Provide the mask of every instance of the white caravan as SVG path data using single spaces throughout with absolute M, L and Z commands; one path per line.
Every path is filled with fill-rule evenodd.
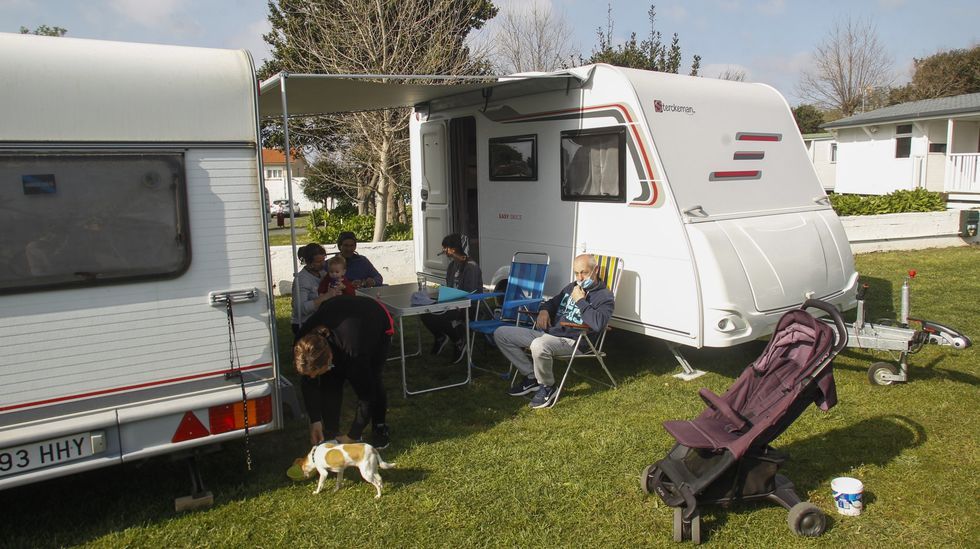
M 270 270 L 267 250 L 266 205 L 260 180 L 256 83 L 251 60 L 246 52 L 0 34 L 0 206 L 0 489 L 242 437 L 272 431 L 281 425 Z
M 545 293 L 553 294 L 571 278 L 571 262 L 576 253 L 589 252 L 623 257 L 625 266 L 612 325 L 691 347 L 726 347 L 770 334 L 780 314 L 814 296 L 844 309 L 853 308 L 857 277 L 847 237 L 816 176 L 787 103 L 773 87 L 597 65 L 508 82 L 504 80 L 475 91 L 441 97 L 417 105 L 411 123 L 412 197 L 417 269 L 438 276 L 445 271 L 440 242 L 447 232 L 466 233 L 489 286 L 505 284 L 510 260 L 515 251 L 545 252 L 552 258 Z

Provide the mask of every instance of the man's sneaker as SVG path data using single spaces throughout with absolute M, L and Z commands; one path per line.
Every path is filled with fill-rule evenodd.
M 456 364 L 463 360 L 466 356 L 466 345 L 464 341 L 460 341 L 455 344 L 452 361 L 451 360 L 452 364 Z
M 554 402 L 555 388 L 552 386 L 541 385 L 531 400 L 530 407 L 536 409 L 550 407 Z
M 432 346 L 430 350 L 430 354 L 434 355 L 438 355 L 445 347 L 449 340 L 448 336 L 440 335 L 435 338 Z
M 539 390 L 541 386 L 535 378 L 528 376 L 518 385 L 511 387 L 509 391 L 509 395 L 514 396 L 522 396 L 533 393 Z
M 390 432 L 387 425 L 375 425 L 372 429 L 372 435 L 369 443 L 377 449 L 383 449 L 387 448 L 390 442 Z

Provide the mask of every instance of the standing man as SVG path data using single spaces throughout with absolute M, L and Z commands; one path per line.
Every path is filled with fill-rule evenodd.
M 310 422 L 310 438 L 313 445 L 334 438 L 343 443 L 359 441 L 368 422 L 372 423 L 372 437 L 369 442 L 381 450 L 389 445 L 389 430 L 386 424 L 387 398 L 382 379 L 382 370 L 386 360 L 393 328 L 392 320 L 386 309 L 374 299 L 358 296 L 339 295 L 323 302 L 314 314 L 300 328 L 294 350 L 295 367 L 302 376 L 301 388 Z M 344 381 L 349 381 L 358 399 L 354 420 L 347 435 L 340 435 L 339 423 Z
M 541 303 L 534 329 L 514 326 L 503 326 L 494 331 L 494 339 L 502 353 L 525 375 L 524 381 L 510 390 L 509 395 L 520 396 L 534 393 L 530 406 L 535 409 L 552 406 L 555 387 L 553 364 L 554 356 L 571 356 L 580 330 L 561 326 L 562 322 L 587 325 L 589 329 L 587 336 L 595 343 L 614 311 L 614 298 L 610 290 L 596 277 L 597 265 L 594 255 L 583 254 L 576 257 L 573 264 L 574 280 L 551 299 Z M 530 349 L 531 361 L 524 352 L 525 347 Z

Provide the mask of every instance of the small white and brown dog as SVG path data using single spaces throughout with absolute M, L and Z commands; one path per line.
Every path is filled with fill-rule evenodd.
M 346 468 L 353 466 L 359 469 L 361 477 L 376 488 L 376 499 L 381 497 L 382 481 L 377 469 L 391 469 L 396 465 L 384 462 L 375 448 L 369 444 L 363 443 L 341 444 L 332 441 L 321 443 L 313 447 L 305 457 L 296 459 L 296 464 L 300 466 L 305 478 L 310 478 L 315 470 L 319 473 L 319 480 L 313 494 L 320 493 L 330 472 L 337 473 L 336 483 L 334 491 L 339 490 L 343 479 L 343 473 Z

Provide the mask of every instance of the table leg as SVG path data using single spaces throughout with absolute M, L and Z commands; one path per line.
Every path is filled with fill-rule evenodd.
M 404 337 L 403 316 L 399 316 L 399 342 L 403 385 L 403 397 L 407 398 L 409 394 L 407 385 L 406 366 L 406 359 L 404 349 Z

